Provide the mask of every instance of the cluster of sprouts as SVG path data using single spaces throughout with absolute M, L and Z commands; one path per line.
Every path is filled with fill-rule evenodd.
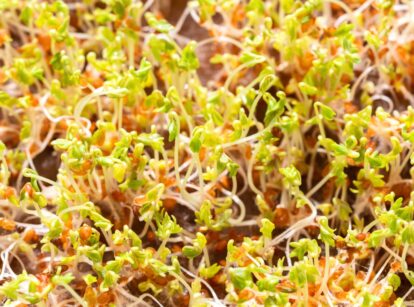
M 0 0 L 0 305 L 5 306 L 277 306 L 414 306 L 414 145 L 414 2 L 410 0 L 96 0 L 71 1 L 21 0 Z

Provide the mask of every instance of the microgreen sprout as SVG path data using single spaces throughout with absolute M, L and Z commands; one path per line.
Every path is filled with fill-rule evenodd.
M 413 1 L 369 0 L 191 0 L 187 1 L 121 0 L 84 1 L 0 0 L 0 306 L 351 306 L 414 306 L 414 94 Z

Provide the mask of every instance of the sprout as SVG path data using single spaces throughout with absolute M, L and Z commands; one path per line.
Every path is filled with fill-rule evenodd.
M 1 22 L 0 37 L 0 252 L 0 301 L 2 305 L 158 306 L 300 306 L 304 305 L 399 306 L 412 304 L 414 241 L 414 186 L 414 120 L 412 24 L 410 1 L 353 1 L 191 0 L 183 7 L 174 1 L 111 0 L 97 1 L 10 1 L 0 1 Z

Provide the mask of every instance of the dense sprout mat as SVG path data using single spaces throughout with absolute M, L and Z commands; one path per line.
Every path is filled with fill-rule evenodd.
M 0 0 L 0 306 L 198 306 L 414 306 L 414 261 L 414 1 L 370 0 L 190 0 L 94 0 L 74 1 Z

